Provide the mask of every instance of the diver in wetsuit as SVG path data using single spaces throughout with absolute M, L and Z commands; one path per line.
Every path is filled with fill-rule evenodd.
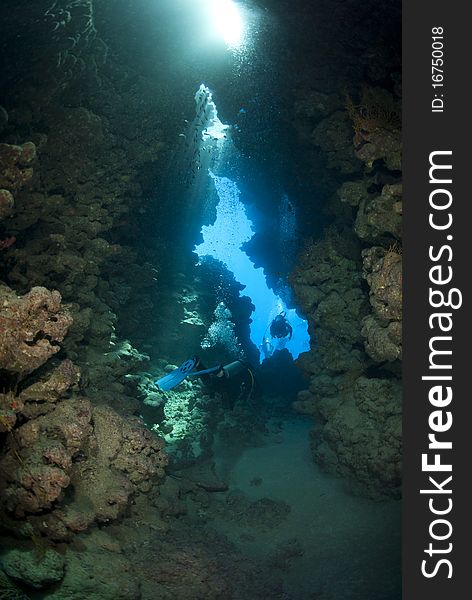
M 245 372 L 248 374 L 249 382 L 242 381 L 241 386 L 246 391 L 247 401 L 251 398 L 254 387 L 254 377 L 250 366 L 244 361 L 240 359 L 226 365 L 220 364 L 207 369 L 198 356 L 193 356 L 185 361 L 177 368 L 155 381 L 155 385 L 162 391 L 168 391 L 176 387 L 188 377 L 193 377 L 198 376 L 207 384 L 220 380 L 229 380 Z
M 284 310 L 278 315 L 274 318 L 270 326 L 270 333 L 273 338 L 284 338 L 288 337 L 289 340 L 291 340 L 293 332 L 292 327 L 286 318 L 286 314 Z

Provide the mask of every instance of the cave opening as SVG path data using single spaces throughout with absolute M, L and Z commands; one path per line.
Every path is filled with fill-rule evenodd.
M 245 288 L 239 293 L 248 297 L 254 307 L 250 317 L 250 341 L 259 352 L 259 362 L 270 360 L 271 356 L 285 348 L 294 360 L 303 352 L 308 351 L 310 347 L 307 321 L 299 316 L 295 308 L 287 306 L 291 295 L 288 285 L 280 276 L 278 293 L 269 287 L 262 265 L 257 268 L 244 249 L 244 245 L 252 240 L 255 233 L 254 225 L 247 215 L 245 204 L 241 199 L 241 192 L 235 179 L 241 177 L 237 155 L 229 138 L 231 128 L 221 123 L 210 91 L 202 84 L 196 94 L 197 118 L 203 113 L 201 135 L 195 123 L 190 129 L 190 137 L 193 129 L 198 131 L 194 155 L 198 160 L 197 166 L 193 166 L 193 186 L 196 178 L 195 169 L 202 170 L 202 178 L 207 180 L 202 192 L 210 198 L 216 198 L 216 207 L 205 206 L 205 211 L 217 212 L 213 223 L 201 227 L 202 242 L 196 245 L 195 252 L 202 262 L 209 256 L 221 262 Z M 289 251 L 296 235 L 295 211 L 285 194 L 280 202 L 274 201 L 278 221 L 272 245 L 276 255 L 278 245 L 285 245 L 284 259 L 290 261 Z M 271 334 L 271 323 L 282 313 L 290 330 L 282 330 L 280 337 Z M 212 166 L 205 172 L 201 156 L 212 155 Z M 216 174 L 216 172 L 231 172 L 234 179 Z M 208 193 L 208 187 L 214 188 L 213 193 Z

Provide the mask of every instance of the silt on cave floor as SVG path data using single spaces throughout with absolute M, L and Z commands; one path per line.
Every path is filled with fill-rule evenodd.
M 400 4 L 395 0 L 319 0 L 164 1 L 146 0 L 37 0 L 33 3 L 4 0 L 0 8 L 0 509 L 0 597 L 58 600 L 276 599 L 293 600 L 396 600 L 400 598 L 401 392 L 401 147 Z M 164 391 L 155 385 L 195 354 L 215 373 L 201 378 L 186 376 Z M 294 337 L 274 337 L 269 324 L 283 310 Z M 296 345 L 308 331 L 309 347 Z M 217 221 L 224 207 L 227 221 Z

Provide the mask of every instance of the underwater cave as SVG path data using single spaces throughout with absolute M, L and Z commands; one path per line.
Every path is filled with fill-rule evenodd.
M 54 600 L 262 599 L 299 600 L 396 600 L 401 598 L 400 534 L 401 460 L 401 215 L 401 4 L 396 0 L 88 0 L 3 0 L 0 9 L 0 548 L 0 597 Z

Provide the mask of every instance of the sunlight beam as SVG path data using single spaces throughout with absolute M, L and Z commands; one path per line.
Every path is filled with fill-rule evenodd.
M 216 31 L 224 40 L 227 45 L 231 47 L 236 47 L 241 43 L 244 29 L 243 24 L 243 20 L 238 5 L 232 0 L 211 0 L 211 14 L 213 22 L 213 26 Z

